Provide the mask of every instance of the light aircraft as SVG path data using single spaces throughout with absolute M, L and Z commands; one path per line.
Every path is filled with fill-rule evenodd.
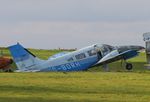
M 13 45 L 8 47 L 13 57 L 13 59 L 16 64 L 18 68 L 17 72 L 38 72 L 57 71 L 67 72 L 70 71 L 81 71 L 86 70 L 92 67 L 92 66 L 105 65 L 106 65 L 112 62 L 120 60 L 125 60 L 129 59 L 138 55 L 138 51 L 144 49 L 144 47 L 138 46 L 116 46 L 114 47 L 109 45 L 103 44 L 102 45 L 96 44 L 71 52 L 63 52 L 56 54 L 52 56 L 47 60 L 42 60 L 37 57 L 26 49 L 21 45 L 18 43 L 15 45 Z M 131 70 L 133 66 L 132 65 L 131 63 L 126 63 L 126 68 L 127 70 Z

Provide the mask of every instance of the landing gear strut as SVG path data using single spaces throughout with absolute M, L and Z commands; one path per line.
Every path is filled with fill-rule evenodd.
M 130 63 L 126 63 L 126 69 L 128 70 L 132 70 L 133 69 L 133 65 Z

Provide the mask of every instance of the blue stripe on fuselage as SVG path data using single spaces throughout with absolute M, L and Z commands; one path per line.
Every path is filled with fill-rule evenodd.
M 98 57 L 97 56 L 89 58 L 74 62 L 64 64 L 60 65 L 47 68 L 46 68 L 40 71 L 75 71 L 86 70 L 87 69 L 94 64 L 97 63 L 98 59 Z

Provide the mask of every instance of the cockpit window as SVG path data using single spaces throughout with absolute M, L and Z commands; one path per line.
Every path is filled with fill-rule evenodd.
M 101 51 L 104 57 L 106 55 L 113 50 L 114 50 L 114 47 L 113 47 L 109 45 L 105 45 L 105 44 L 101 47 Z
M 75 55 L 76 59 L 81 59 L 86 58 L 86 55 L 83 53 L 79 53 L 81 54 Z
M 115 50 L 115 47 L 112 46 L 108 46 L 109 50 L 111 51 Z
M 109 49 L 105 46 L 103 46 L 102 49 L 103 52 L 107 52 L 108 50 Z
M 96 51 L 94 50 L 90 50 L 86 52 L 89 54 L 87 55 L 91 56 L 96 55 Z
M 102 55 L 106 55 L 107 54 L 109 50 L 105 47 L 103 47 L 105 46 L 101 47 L 101 52 L 104 54 Z
M 104 47 L 111 51 L 115 50 L 115 47 L 108 45 L 105 44 Z

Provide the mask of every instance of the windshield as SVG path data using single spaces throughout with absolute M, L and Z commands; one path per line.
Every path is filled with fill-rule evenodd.
M 116 50 L 115 49 L 115 47 L 108 45 L 104 44 L 103 46 L 109 50 L 110 51 Z
M 109 45 L 103 44 L 104 45 L 99 45 L 97 46 L 100 50 L 103 56 L 107 55 L 108 53 L 116 49 L 115 48 L 115 47 Z

